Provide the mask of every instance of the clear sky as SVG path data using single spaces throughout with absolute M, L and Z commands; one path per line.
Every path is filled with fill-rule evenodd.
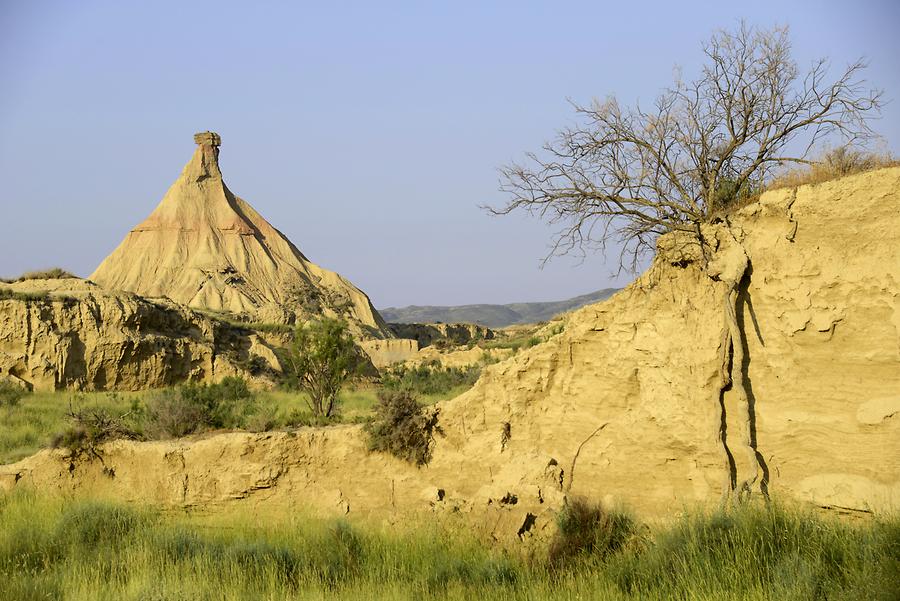
M 83 1 L 0 0 L 0 275 L 11 276 L 30 269 L 60 265 L 85 277 L 156 205 L 194 151 L 192 133 L 209 129 L 222 134 L 221 162 L 227 185 L 296 243 L 312 261 L 343 274 L 368 293 L 377 307 L 560 299 L 628 281 L 614 276 L 614 258 L 558 259 L 539 269 L 552 232 L 527 216 L 489 217 L 477 206 L 502 203 L 496 168 L 536 148 L 574 118 L 566 97 L 581 102 L 614 93 L 627 102 L 649 101 L 670 81 L 676 63 L 691 77 L 700 61 L 700 44 L 717 27 L 734 27 L 740 18 L 764 27 L 788 23 L 800 65 L 825 54 L 840 66 L 862 55 L 870 59 L 869 79 L 891 100 L 876 127 L 896 154 L 900 147 L 900 1 L 609 2 L 299 2 Z

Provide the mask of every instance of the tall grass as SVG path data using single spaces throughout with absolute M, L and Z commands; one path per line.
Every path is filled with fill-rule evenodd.
M 175 393 L 174 389 L 130 393 L 114 392 L 70 393 L 66 392 L 39 392 L 20 397 L 15 404 L 0 403 L 0 464 L 15 462 L 51 445 L 53 439 L 73 426 L 67 415 L 71 406 L 76 410 L 102 411 L 114 416 L 129 413 L 129 424 L 139 433 L 151 438 L 158 434 L 141 419 L 154 410 L 156 399 Z M 260 431 L 326 424 L 315 419 L 309 410 L 302 393 L 282 391 L 254 391 L 251 398 L 235 404 L 234 421 L 218 421 L 227 428 Z M 369 421 L 373 417 L 379 388 L 372 386 L 347 387 L 339 393 L 340 415 L 326 423 L 357 423 Z M 447 391 L 421 395 L 420 400 L 427 405 L 461 393 L 466 387 L 457 387 Z
M 297 514 L 248 512 L 214 516 L 175 514 L 95 500 L 40 498 L 25 491 L 0 498 L 0 599 L 132 600 L 219 599 L 630 599 L 785 599 L 896 599 L 900 572 L 900 525 L 896 519 L 848 523 L 779 507 L 748 507 L 728 513 L 694 515 L 655 533 L 635 534 L 631 544 L 604 548 L 603 553 L 581 554 L 564 569 L 550 569 L 546 558 L 492 548 L 478 542 L 466 529 L 417 522 L 390 528 L 314 519 Z

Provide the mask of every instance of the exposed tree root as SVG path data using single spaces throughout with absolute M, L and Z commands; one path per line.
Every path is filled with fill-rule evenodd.
M 744 254 L 742 265 L 725 280 L 728 286 L 723 299 L 724 320 L 719 358 L 719 385 L 714 398 L 721 408 L 718 438 L 723 450 L 724 460 L 729 471 L 723 490 L 722 503 L 732 500 L 738 502 L 749 497 L 758 481 L 762 492 L 767 497 L 767 483 L 760 480 L 760 474 L 767 472 L 761 455 L 756 448 L 755 419 L 743 372 L 745 364 L 744 334 L 737 316 L 737 309 L 741 286 L 750 267 L 749 260 Z M 726 391 L 731 391 L 735 398 L 740 429 L 738 436 L 751 471 L 739 480 L 737 463 L 728 444 L 727 415 L 724 398 Z
M 575 467 L 578 458 L 585 444 L 589 441 L 608 425 L 610 422 L 605 422 L 597 428 L 580 443 L 573 457 L 569 473 L 569 480 L 568 485 L 565 490 L 567 494 L 571 490 L 574 480 Z

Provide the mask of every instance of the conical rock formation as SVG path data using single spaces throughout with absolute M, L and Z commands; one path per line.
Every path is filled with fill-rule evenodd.
M 107 257 L 89 278 L 107 288 L 129 291 L 148 297 L 166 297 L 192 307 L 234 314 L 249 321 L 288 323 L 324 315 L 346 319 L 357 336 L 364 338 L 392 337 L 367 296 L 342 276 L 313 264 L 280 232 L 259 215 L 248 203 L 232 194 L 225 184 L 218 163 L 220 137 L 211 131 L 194 135 L 197 149 L 179 177 L 150 216 L 131 230 L 120 245 Z

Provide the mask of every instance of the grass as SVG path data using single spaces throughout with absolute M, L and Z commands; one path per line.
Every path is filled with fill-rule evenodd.
M 523 335 L 490 341 L 483 344 L 481 348 L 488 349 L 510 349 L 516 352 L 520 349 L 525 348 L 530 348 L 544 342 L 541 338 L 532 334 Z
M 432 397 L 439 397 L 460 389 L 464 390 L 474 385 L 481 373 L 481 365 L 475 365 L 462 368 L 458 367 L 443 367 L 440 361 L 436 360 L 431 363 L 414 366 L 401 365 L 386 369 L 382 374 L 382 387 L 386 390 L 406 390 L 418 396 L 423 395 L 428 395 Z
M 149 395 L 159 394 L 158 390 L 132 393 L 96 392 L 88 393 L 48 392 L 33 393 L 20 398 L 14 406 L 0 405 L 0 464 L 15 462 L 51 445 L 52 438 L 72 425 L 67 415 L 71 400 L 73 408 L 88 410 L 103 410 L 112 415 L 120 415 L 134 411 L 136 405 L 145 408 Z M 305 402 L 303 393 L 279 391 L 254 392 L 254 412 L 248 414 L 242 428 L 252 430 L 278 429 L 317 424 Z M 341 414 L 330 423 L 358 423 L 368 421 L 372 416 L 377 400 L 378 387 L 371 385 L 343 389 L 339 395 Z M 468 386 L 458 386 L 439 393 L 419 396 L 419 401 L 429 405 L 455 396 L 466 390 Z
M 129 410 L 133 399 L 139 399 L 142 393 L 97 393 L 78 395 L 66 393 L 45 392 L 29 394 L 20 399 L 15 407 L 0 407 L 0 464 L 13 462 L 30 455 L 42 448 L 49 446 L 53 437 L 68 425 L 66 414 L 69 409 L 69 401 L 73 400 L 80 408 L 108 410 L 113 413 L 123 413 Z
M 316 520 L 297 513 L 266 513 L 251 509 L 209 516 L 159 511 L 98 500 L 46 498 L 22 491 L 0 498 L 0 599 L 133 600 L 465 599 L 504 600 L 559 599 L 659 600 L 682 599 L 715 600 L 743 599 L 804 600 L 896 599 L 900 572 L 900 524 L 896 518 L 848 523 L 794 509 L 749 506 L 733 512 L 689 516 L 667 527 L 635 535 L 630 543 L 602 553 L 582 553 L 562 569 L 551 569 L 545 555 L 488 546 L 475 538 L 463 523 L 438 525 L 420 520 L 380 527 L 345 521 Z
M 881 153 L 855 149 L 845 146 L 841 146 L 824 153 L 809 165 L 789 170 L 776 177 L 766 186 L 767 190 L 821 183 L 847 176 L 883 168 L 900 165 L 900 161 L 889 153 Z
M 9 283 L 13 283 L 38 279 L 66 279 L 79 278 L 71 273 L 58 267 L 49 269 L 29 272 L 24 273 L 17 278 L 7 279 L 0 278 L 0 282 Z

